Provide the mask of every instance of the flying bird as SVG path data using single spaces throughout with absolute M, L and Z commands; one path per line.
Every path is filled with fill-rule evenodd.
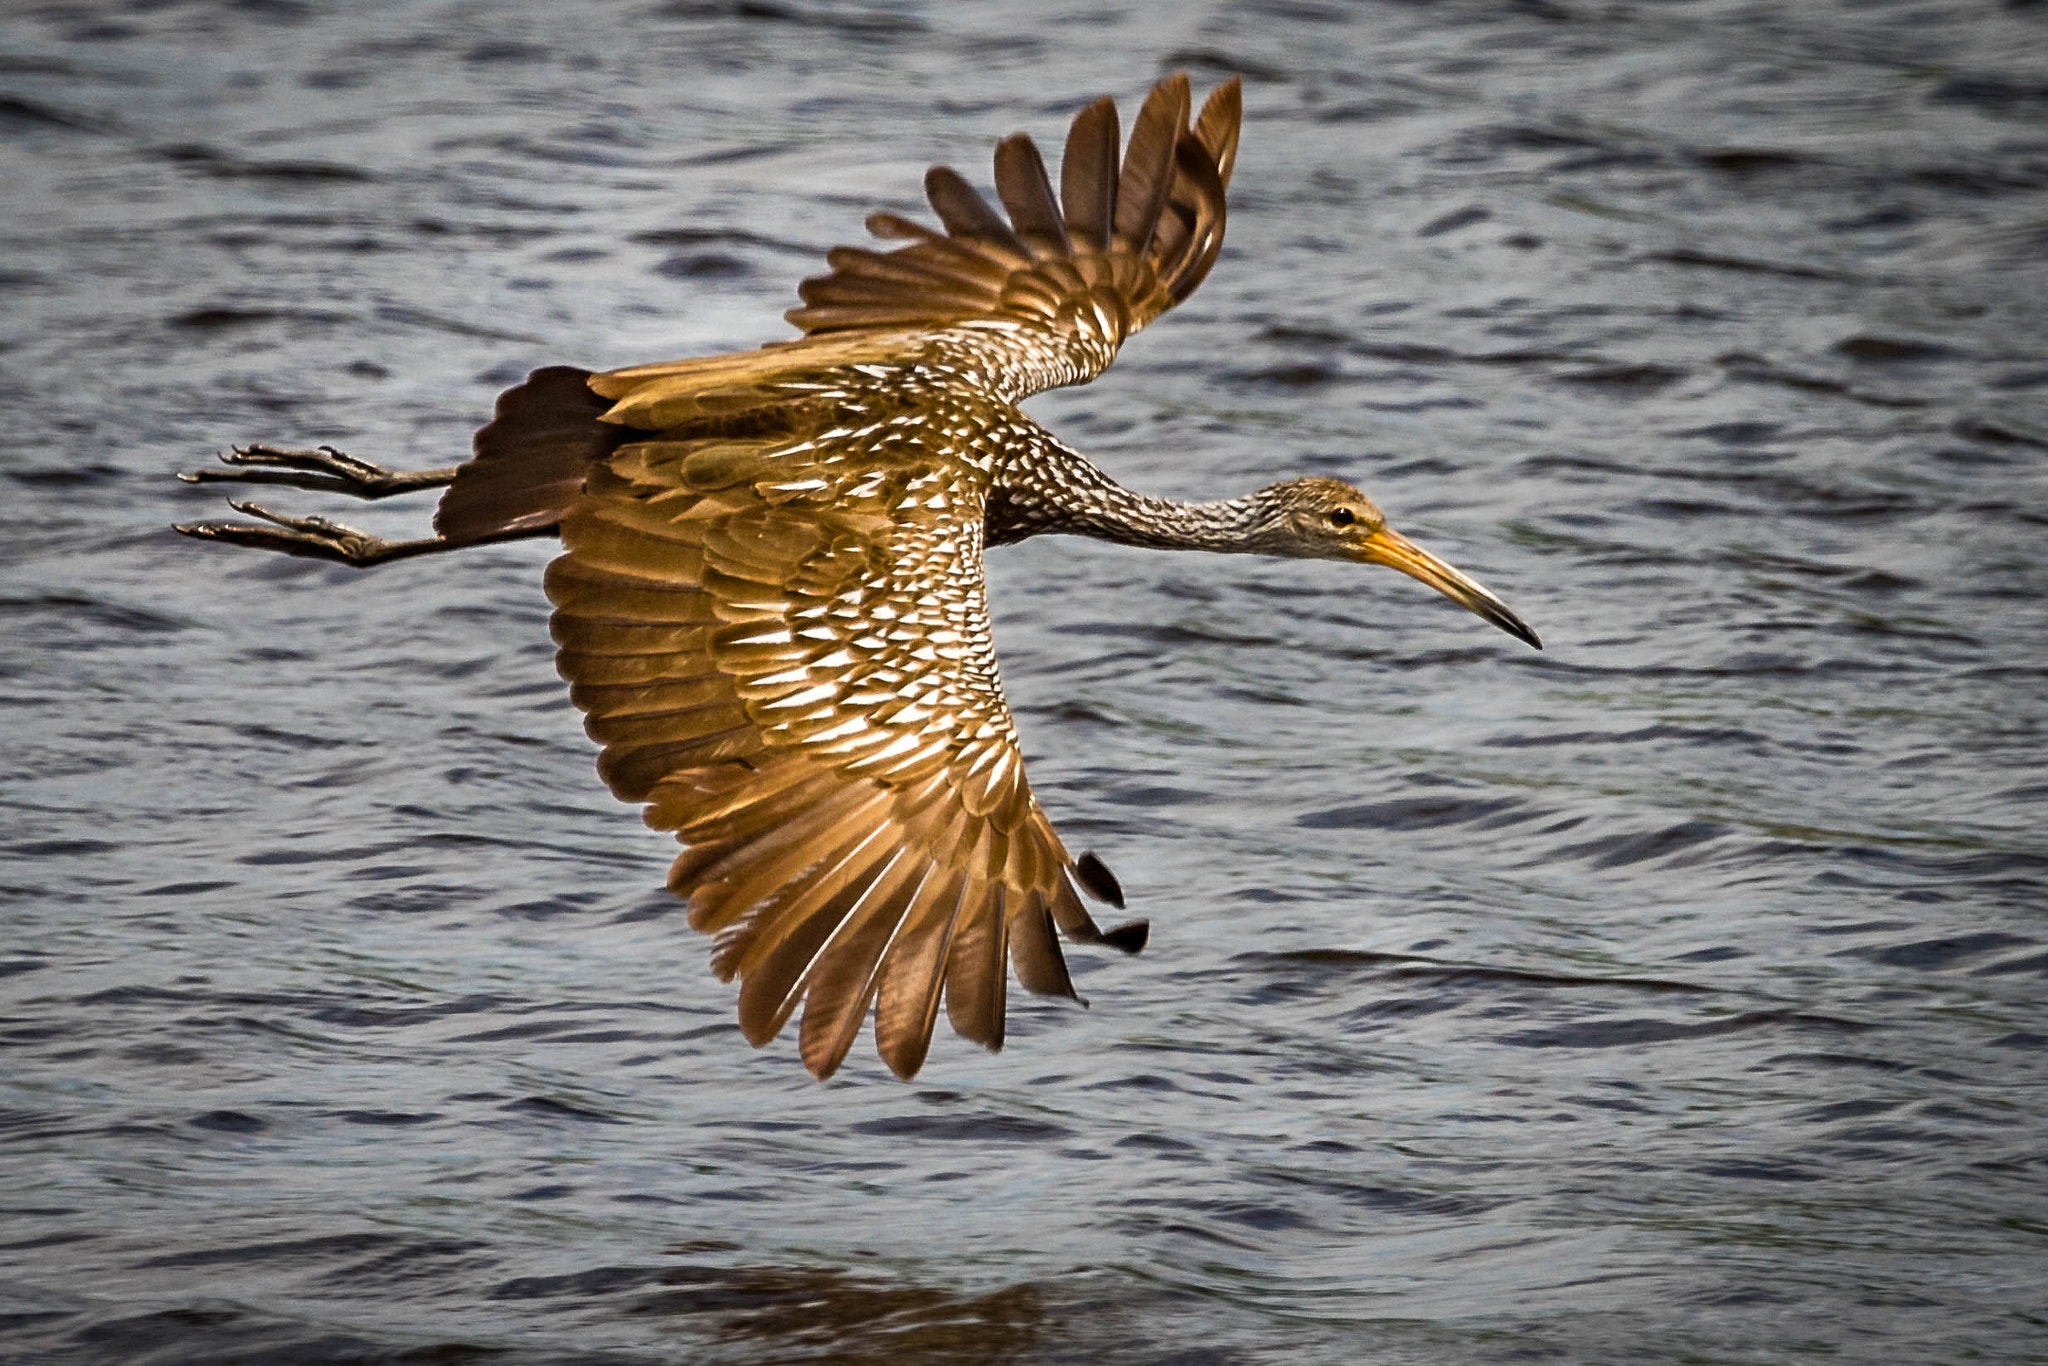
M 1070 856 L 1029 787 L 993 649 L 983 570 L 985 548 L 1048 533 L 1080 534 L 1126 545 L 1353 561 L 1395 567 L 1534 647 L 1538 637 L 1490 591 L 1397 533 L 1363 492 L 1331 477 L 1292 478 L 1231 499 L 1186 504 L 1132 492 L 1019 410 L 1027 395 L 1096 378 L 1127 338 L 1193 292 L 1219 255 L 1242 115 L 1235 77 L 1194 110 L 1184 73 L 1151 89 L 1121 150 L 1116 105 L 1101 98 L 1073 119 L 1055 187 L 1033 142 L 1020 132 L 996 144 L 993 180 L 1006 217 L 951 168 L 933 167 L 924 184 L 939 230 L 887 212 L 866 221 L 894 250 L 838 246 L 786 316 L 804 335 L 748 351 L 598 372 L 551 365 L 505 393 L 461 466 L 396 472 L 326 448 L 238 447 L 186 481 L 286 485 L 372 498 L 443 486 L 430 537 L 400 541 L 231 499 L 250 520 L 183 524 L 185 535 L 361 566 L 518 538 L 559 535 L 564 549 L 545 574 L 559 662 L 611 790 L 684 845 L 667 880 L 695 928 L 715 936 L 710 963 L 721 980 L 739 979 L 738 1023 L 756 1047 L 776 1037 L 801 1004 L 800 1057 L 818 1079 L 837 1070 L 870 1013 L 881 1059 L 906 1080 L 922 1067 L 942 1004 L 957 1033 L 994 1051 L 1003 1044 L 1008 972 L 1032 993 L 1076 997 L 1058 938 L 1138 950 L 1145 922 L 1099 929 L 1082 898 L 1123 906 L 1119 882 L 1094 855 Z

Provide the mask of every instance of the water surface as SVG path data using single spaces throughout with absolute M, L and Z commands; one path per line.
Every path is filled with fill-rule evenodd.
M 0 658 L 6 708 L 0 987 L 0 1356 L 38 1362 L 1702 1362 L 2038 1359 L 2044 1339 L 2048 720 L 2048 9 L 2024 3 L 1159 3 L 1037 11 L 1011 5 L 262 3 L 10 7 L 0 32 L 0 478 L 10 501 Z M 1032 411 L 1138 488 L 1212 497 L 1299 472 L 1356 479 L 1414 536 L 1489 582 L 1545 636 L 1540 656 L 1392 573 L 1041 541 L 1000 554 L 990 570 L 1003 660 L 1041 798 L 1074 847 L 1101 850 L 1155 929 L 1143 956 L 1070 955 L 1089 1008 L 1023 999 L 1000 1056 L 944 1036 L 915 1085 L 892 1081 L 866 1044 L 822 1087 L 784 1042 L 752 1052 L 662 878 L 672 847 L 605 794 L 550 659 L 538 542 L 353 572 L 186 543 L 162 528 L 221 508 L 168 476 L 236 440 L 324 441 L 402 467 L 456 459 L 497 391 L 543 362 L 620 365 L 771 340 L 799 279 L 874 206 L 914 210 L 922 167 L 946 159 L 984 182 L 994 138 L 1022 126 L 1053 146 L 1076 107 L 1177 69 L 1246 73 L 1247 121 L 1227 250 L 1207 285 L 1090 388 L 1034 399 Z M 269 501 L 410 534 L 425 511 L 283 492 Z

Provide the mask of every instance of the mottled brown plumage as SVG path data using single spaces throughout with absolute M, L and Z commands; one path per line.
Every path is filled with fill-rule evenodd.
M 1533 644 L 1534 635 L 1483 589 L 1400 538 L 1357 489 L 1330 479 L 1289 480 L 1240 499 L 1181 505 L 1127 491 L 1016 408 L 1026 395 L 1098 375 L 1126 338 L 1192 291 L 1217 258 L 1240 117 L 1238 82 L 1227 82 L 1193 116 L 1186 76 L 1171 76 L 1146 98 L 1120 161 L 1115 105 L 1099 100 L 1073 121 L 1056 194 L 1036 147 L 1021 133 L 998 144 L 994 179 L 1007 219 L 952 170 L 935 167 L 925 185 L 943 232 L 877 213 L 870 230 L 908 244 L 888 252 L 841 246 L 789 316 L 805 336 L 754 351 L 591 374 L 552 366 L 505 395 L 463 467 L 396 476 L 333 453 L 247 447 L 206 477 L 324 487 L 371 496 L 445 482 L 434 538 L 391 544 L 327 522 L 250 509 L 270 524 L 213 523 L 181 528 L 194 535 L 362 564 L 558 529 L 565 548 L 546 575 L 560 662 L 612 790 L 685 845 L 668 878 L 696 928 L 715 936 L 711 963 L 721 979 L 739 979 L 739 1023 L 751 1042 L 766 1043 L 801 1006 L 800 1054 L 819 1078 L 836 1070 L 871 1012 L 881 1057 L 903 1078 L 920 1068 L 942 1003 L 956 1032 L 993 1049 L 1002 1045 L 1008 973 L 1034 993 L 1074 996 L 1058 937 L 1138 948 L 1143 924 L 1099 931 L 1082 896 L 1122 904 L 1115 878 L 1094 858 L 1070 856 L 1029 789 L 993 651 L 982 564 L 984 547 L 1051 531 L 1086 534 L 1129 544 L 1364 560 L 1401 567 Z

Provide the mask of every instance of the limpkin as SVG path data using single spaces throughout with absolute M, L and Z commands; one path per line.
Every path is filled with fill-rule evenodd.
M 368 498 L 443 486 L 430 537 L 393 543 L 331 521 L 232 504 L 260 521 L 182 524 L 186 535 L 363 566 L 490 542 L 559 534 L 565 548 L 545 575 L 559 662 L 611 790 L 685 845 L 668 878 L 696 929 L 714 934 L 713 970 L 739 985 L 738 1022 L 757 1047 L 777 1035 L 801 1002 L 800 1056 L 819 1079 L 835 1072 L 872 1009 L 880 1057 L 906 1080 L 923 1065 L 942 1000 L 956 1032 L 994 1051 L 1004 1038 L 1007 966 L 1032 993 L 1075 997 L 1057 936 L 1136 951 L 1146 923 L 1099 930 L 1081 895 L 1123 906 L 1119 884 L 1095 856 L 1070 857 L 1027 784 L 990 637 L 983 548 L 1059 532 L 1137 546 L 1363 561 L 1407 573 L 1534 647 L 1538 637 L 1487 589 L 1397 534 L 1360 490 L 1332 478 L 1296 478 L 1222 501 L 1179 503 L 1128 491 L 1017 408 L 1026 395 L 1098 376 L 1126 338 L 1190 294 L 1218 257 L 1242 113 L 1234 77 L 1193 116 L 1184 73 L 1150 90 L 1119 161 L 1119 116 L 1107 97 L 1078 114 L 1067 137 L 1057 195 L 1032 140 L 1019 133 L 997 143 L 993 177 L 1008 220 L 952 169 L 933 167 L 924 185 L 943 232 L 885 212 L 866 222 L 894 251 L 839 246 L 787 316 L 804 335 L 749 351 L 593 373 L 564 365 L 541 369 L 503 395 L 461 466 L 397 473 L 335 451 L 243 446 L 187 480 L 283 484 Z

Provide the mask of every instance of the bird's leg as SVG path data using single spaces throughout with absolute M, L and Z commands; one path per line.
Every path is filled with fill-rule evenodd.
M 270 484 L 341 493 L 369 501 L 414 491 L 446 486 L 454 480 L 458 466 L 412 471 L 393 471 L 349 455 L 329 445 L 311 449 L 284 448 L 260 442 L 232 448 L 218 458 L 230 468 L 181 472 L 177 477 L 187 483 L 217 483 Z
M 295 517 L 275 512 L 255 503 L 230 499 L 230 506 L 271 525 L 243 522 L 209 522 L 178 524 L 173 529 L 196 538 L 270 550 L 293 555 L 330 560 L 360 568 L 402 558 L 460 548 L 469 542 L 451 541 L 440 536 L 393 542 L 321 517 Z

